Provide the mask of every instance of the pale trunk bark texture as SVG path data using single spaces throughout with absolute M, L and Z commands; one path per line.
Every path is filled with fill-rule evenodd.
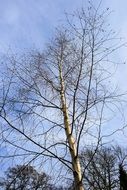
M 63 110 L 64 123 L 65 131 L 69 146 L 69 148 L 71 156 L 72 162 L 73 172 L 75 187 L 76 190 L 84 190 L 84 188 L 82 182 L 82 177 L 81 168 L 78 156 L 77 157 L 76 143 L 74 138 L 72 134 L 71 133 L 71 128 L 69 120 L 68 109 L 66 103 L 65 90 L 63 76 L 62 71 L 62 67 L 60 64 L 59 70 L 60 74 L 60 78 L 61 92 L 60 91 L 61 96 L 62 112 Z

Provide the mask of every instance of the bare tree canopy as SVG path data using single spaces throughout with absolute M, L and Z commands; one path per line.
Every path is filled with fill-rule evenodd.
M 18 164 L 18 166 L 11 168 L 10 167 L 6 173 L 6 179 L 1 180 L 0 185 L 0 187 L 3 187 L 4 189 L 13 190 L 29 190 L 34 189 L 32 190 L 37 190 L 41 189 L 41 190 L 45 189 L 50 190 L 50 186 L 49 182 L 50 178 L 44 173 L 39 174 L 32 166 L 19 166 Z

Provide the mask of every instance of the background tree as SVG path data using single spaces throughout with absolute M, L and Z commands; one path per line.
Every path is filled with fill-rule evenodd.
M 64 182 L 63 176 L 70 177 L 74 183 L 75 190 L 84 190 L 82 181 L 85 168 L 81 171 L 80 156 L 82 148 L 86 145 L 89 138 L 98 145 L 102 141 L 101 128 L 106 117 L 106 113 L 110 114 L 112 106 L 115 110 L 118 105 L 119 99 L 112 87 L 107 89 L 106 86 L 111 75 L 109 69 L 111 62 L 109 59 L 111 54 L 124 44 L 116 44 L 117 36 L 111 29 L 107 27 L 105 20 L 109 14 L 109 10 L 107 9 L 99 13 L 100 5 L 95 7 L 90 3 L 89 9 L 82 9 L 69 17 L 67 15 L 67 26 L 57 30 L 54 37 L 43 52 L 34 51 L 19 58 L 13 56 L 6 61 L 7 69 L 3 76 L 2 80 L 1 99 L 0 103 L 1 107 L 0 113 L 1 121 L 1 142 L 2 146 L 7 147 L 7 153 L 11 149 L 11 155 L 2 155 L 4 159 L 12 157 L 14 159 L 18 157 L 25 158 L 26 162 L 30 163 L 34 161 L 41 164 L 44 162 L 46 168 L 47 164 L 56 177 L 57 174 Z
M 44 173 L 39 173 L 31 166 L 19 165 L 15 166 L 17 167 L 9 168 L 6 173 L 6 178 L 2 179 L 0 183 L 0 187 L 3 187 L 4 190 L 38 190 L 46 189 L 47 190 L 51 190 L 51 188 L 49 182 L 50 178 Z
M 98 149 L 93 158 L 94 151 L 89 149 L 87 150 L 81 155 L 82 165 L 86 168 L 84 174 L 84 181 L 86 185 L 87 188 L 91 190 L 113 190 L 118 189 L 119 185 L 119 163 L 118 158 L 114 153 L 114 152 L 113 148 L 103 147 L 99 149 Z

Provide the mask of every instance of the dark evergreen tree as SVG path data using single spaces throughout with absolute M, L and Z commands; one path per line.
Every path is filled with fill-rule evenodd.
M 124 169 L 121 163 L 119 166 L 119 171 L 120 185 L 120 190 L 127 190 L 127 173 Z

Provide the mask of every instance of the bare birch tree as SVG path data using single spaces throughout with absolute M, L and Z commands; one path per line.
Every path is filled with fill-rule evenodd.
M 123 44 L 118 42 L 117 35 L 113 32 L 105 21 L 110 11 L 107 9 L 100 13 L 100 5 L 96 8 L 91 3 L 87 10 L 83 9 L 71 15 L 67 15 L 67 25 L 57 29 L 54 37 L 43 52 L 32 51 L 18 58 L 13 56 L 7 60 L 7 71 L 3 76 L 1 83 L 1 99 L 0 104 L 1 108 L 0 112 L 1 122 L 1 146 L 5 150 L 0 155 L 4 160 L 12 158 L 20 162 L 22 157 L 27 164 L 36 161 L 36 163 L 51 168 L 54 175 L 58 174 L 59 177 L 65 175 L 72 174 L 76 190 L 84 190 L 83 179 L 84 170 L 81 168 L 79 156 L 82 149 L 87 143 L 89 139 L 99 146 L 101 139 L 101 128 L 106 117 L 107 110 L 113 106 L 116 107 L 119 100 L 119 96 L 115 94 L 115 90 L 110 85 L 106 88 L 111 76 L 112 64 L 110 60 L 110 55 L 116 50 L 120 48 Z

